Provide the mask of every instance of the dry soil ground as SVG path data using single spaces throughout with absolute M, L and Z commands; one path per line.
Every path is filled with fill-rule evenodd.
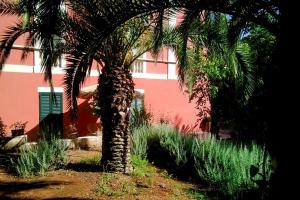
M 69 158 L 69 163 L 68 167 L 47 173 L 46 176 L 27 178 L 20 178 L 8 173 L 5 167 L 0 165 L 0 199 L 75 199 L 131 199 L 138 200 L 149 199 L 153 200 L 176 199 L 191 199 L 196 198 L 189 191 L 193 191 L 194 187 L 192 184 L 176 180 L 170 177 L 165 171 L 152 167 L 152 173 L 142 177 L 138 176 L 130 176 L 118 174 L 113 174 L 101 172 L 95 167 L 79 162 L 88 158 L 93 158 L 101 153 L 94 151 L 81 151 L 77 150 L 68 152 Z

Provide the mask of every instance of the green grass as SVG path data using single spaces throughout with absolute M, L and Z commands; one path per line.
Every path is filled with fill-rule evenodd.
M 136 185 L 129 180 L 123 178 L 122 175 L 109 173 L 104 173 L 100 180 L 97 184 L 95 190 L 95 192 L 100 194 L 113 197 L 122 196 L 128 194 L 135 193 L 136 191 Z
M 132 164 L 134 169 L 133 174 L 135 176 L 148 176 L 148 177 L 152 175 L 155 171 L 155 169 L 150 165 L 146 159 L 142 159 L 141 157 L 134 155 L 132 157 Z
M 79 161 L 79 164 L 90 165 L 100 165 L 100 161 L 101 159 L 100 155 L 99 155 L 92 157 L 83 159 Z
M 160 175 L 165 178 L 170 179 L 174 178 L 173 177 L 173 175 L 169 173 L 168 172 L 166 169 L 162 169 L 164 170 L 161 170 Z
M 207 199 L 206 195 L 199 191 L 194 189 L 188 189 L 187 191 L 186 189 L 186 193 L 192 198 L 190 199 L 199 200 L 207 200 Z
M 110 185 L 112 181 L 115 177 L 115 175 L 113 174 L 107 173 L 109 174 L 104 174 L 101 178 L 101 179 L 98 183 L 95 190 L 98 193 L 103 194 L 105 195 L 110 196 L 114 195 L 114 191 L 110 186 Z

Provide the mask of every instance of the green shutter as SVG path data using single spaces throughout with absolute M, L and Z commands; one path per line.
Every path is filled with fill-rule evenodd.
M 39 120 L 42 121 L 47 115 L 51 113 L 56 114 L 61 114 L 62 112 L 62 94 L 60 93 L 56 93 L 55 95 L 56 99 L 55 101 L 52 97 L 51 99 L 51 93 L 45 92 L 41 92 L 43 93 L 39 93 Z
M 57 99 L 53 100 L 55 99 L 52 99 L 51 104 L 51 113 L 56 114 L 61 114 L 62 112 L 62 94 L 60 93 L 55 93 L 55 98 Z
M 39 117 L 40 123 L 39 121 L 40 132 L 44 134 L 45 139 L 51 139 L 53 136 L 58 138 L 62 137 L 63 133 L 63 113 L 62 115 L 63 109 L 62 102 L 63 100 L 62 93 L 55 93 L 53 96 L 51 93 L 47 92 L 42 92 L 40 93 L 39 94 Z
M 50 103 L 50 93 L 40 93 L 39 96 L 39 120 L 41 121 L 51 112 Z

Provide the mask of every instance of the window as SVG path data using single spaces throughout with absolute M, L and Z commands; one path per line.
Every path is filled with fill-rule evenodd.
M 144 62 L 141 60 L 135 60 L 132 65 L 131 68 L 131 72 L 134 73 L 144 73 Z
M 131 109 L 133 109 L 140 110 L 142 107 L 142 102 L 143 104 L 142 99 L 138 98 L 136 98 L 134 99 L 133 100 L 131 104 Z
M 51 92 L 40 92 L 39 95 L 39 113 L 40 129 L 46 134 L 50 133 L 51 135 L 52 133 L 56 136 L 58 136 L 62 135 L 63 131 L 63 118 L 62 114 L 63 112 L 62 99 L 63 101 L 62 93 L 56 93 L 52 94 Z
M 54 67 L 62 68 L 63 66 L 63 57 L 64 56 L 60 55 L 57 60 L 55 64 L 54 63 Z
M 135 109 L 137 110 L 141 110 L 142 106 L 143 108 L 144 100 L 144 90 L 140 89 L 136 89 L 135 91 L 134 98 L 131 104 L 131 110 Z
M 40 93 L 39 94 L 40 112 L 40 121 L 41 121 L 48 116 L 46 115 L 53 114 L 61 114 L 62 112 L 62 93 L 54 93 L 52 96 L 50 92 L 42 92 Z
M 59 48 L 61 45 L 65 43 L 65 40 L 61 38 L 57 37 L 59 36 L 54 36 L 54 42 L 53 40 L 54 46 L 55 48 Z M 57 59 L 55 65 L 54 63 L 54 67 L 62 68 L 64 64 L 63 61 L 64 63 L 64 57 L 63 55 L 59 55 Z

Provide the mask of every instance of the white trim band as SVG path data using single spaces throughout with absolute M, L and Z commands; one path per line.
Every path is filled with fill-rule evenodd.
M 5 72 L 16 72 L 29 73 L 33 73 L 33 66 L 27 65 L 21 65 L 9 64 L 5 64 L 3 67 L 2 71 Z
M 38 87 L 38 91 L 39 93 L 42 92 L 51 92 L 51 91 L 50 87 Z M 59 93 L 63 93 L 64 89 L 61 87 L 55 87 L 54 86 L 53 91 Z
M 133 89 L 136 91 L 140 93 L 144 94 L 144 89 Z
M 167 74 L 159 74 L 143 73 L 133 73 L 132 76 L 133 78 L 137 78 L 152 79 L 161 79 L 165 80 L 169 78 L 168 77 Z

